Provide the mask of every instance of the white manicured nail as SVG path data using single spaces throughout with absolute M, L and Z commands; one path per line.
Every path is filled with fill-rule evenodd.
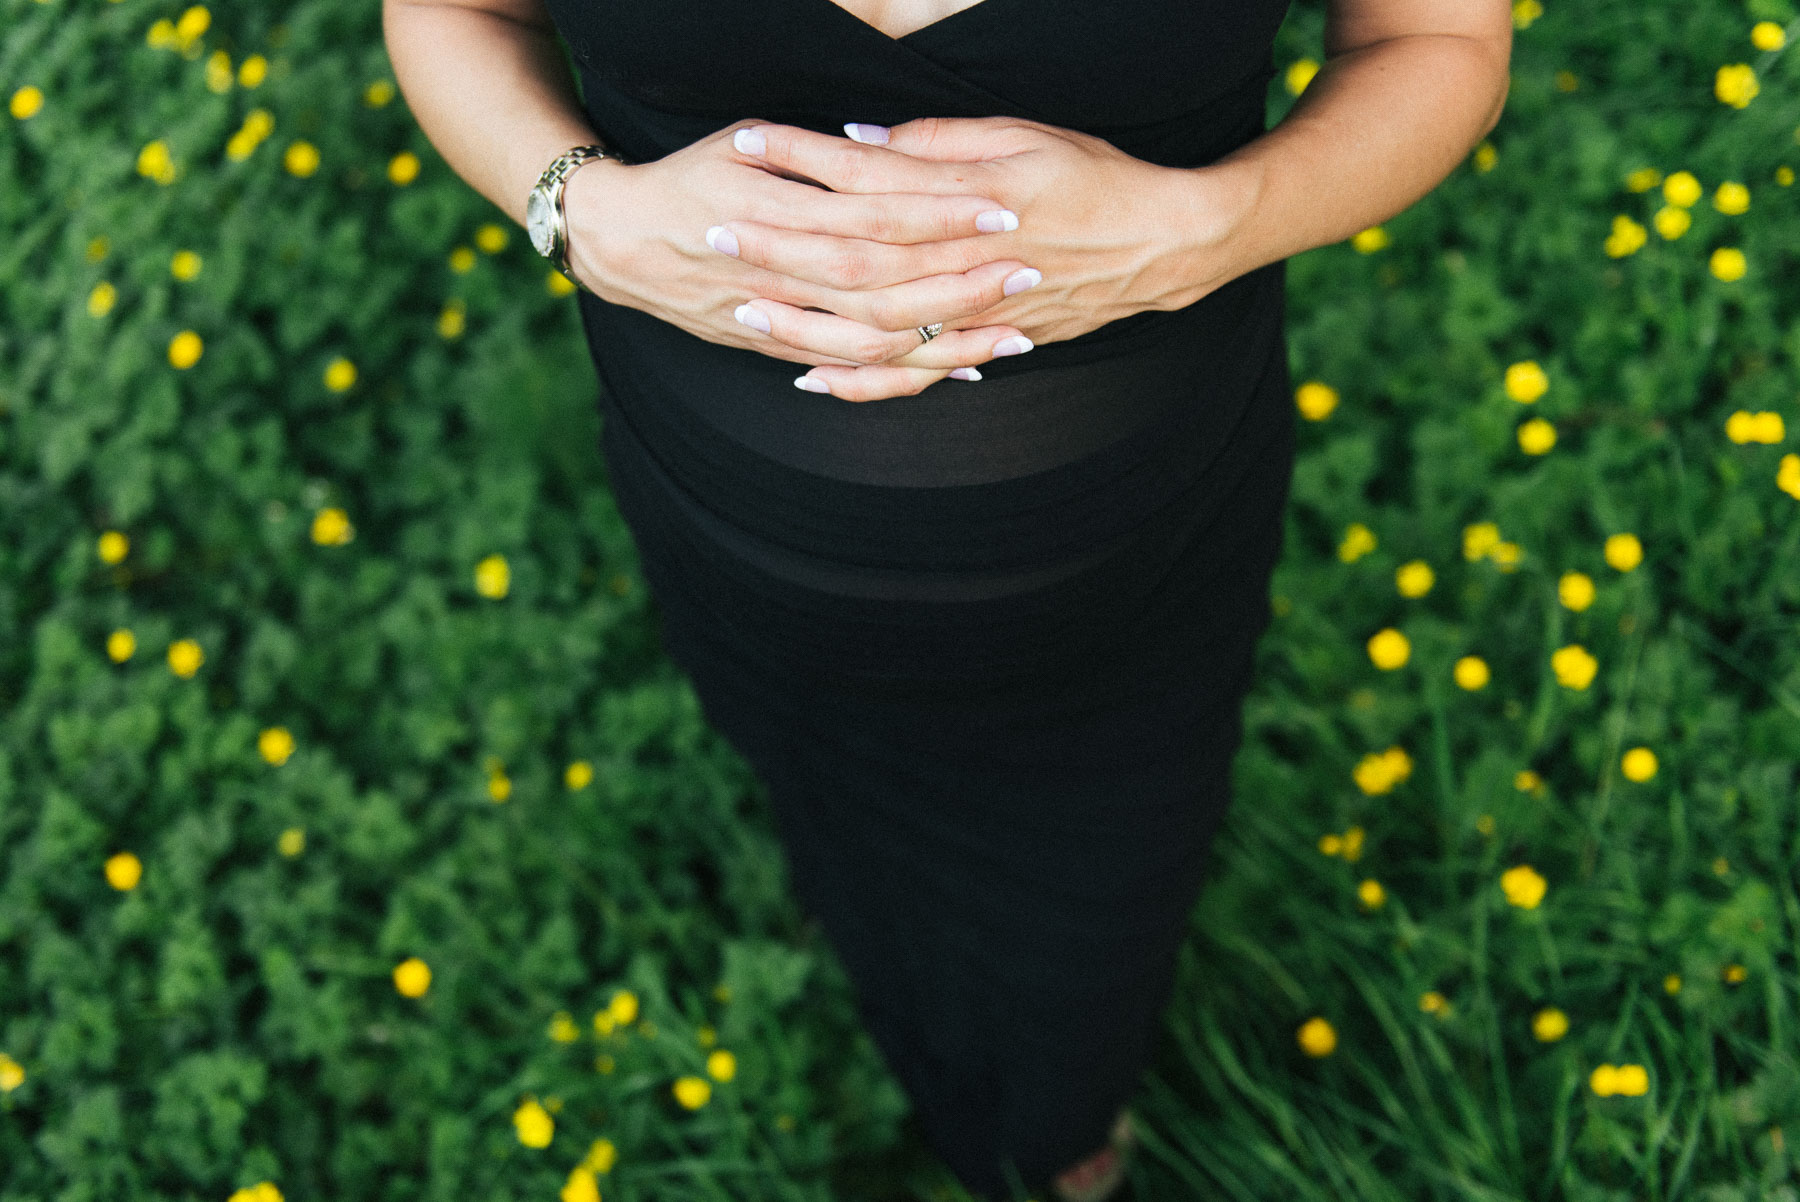
M 713 226 L 706 231 L 705 239 L 709 247 L 732 257 L 739 257 L 739 245 L 736 236 L 723 226 Z
M 769 318 L 759 310 L 746 303 L 738 307 L 734 312 L 735 318 L 741 323 L 766 334 L 770 332 L 771 328 Z
M 975 221 L 980 232 L 1007 232 L 1017 230 L 1019 226 L 1019 220 L 1017 214 L 1010 210 L 998 210 L 980 213 Z
M 757 130 L 747 128 L 736 131 L 734 135 L 734 146 L 739 152 L 747 155 L 760 156 L 766 152 L 766 139 L 764 134 Z
M 829 384 L 819 378 L 803 375 L 794 380 L 795 386 L 803 390 L 816 393 L 829 394 L 831 390 Z
M 998 342 L 994 347 L 992 352 L 995 357 L 1002 357 L 1026 353 L 1034 348 L 1034 344 L 1027 337 L 1020 336 L 1010 336 Z
M 1003 293 L 1009 296 L 1036 286 L 1042 281 L 1042 275 L 1038 270 L 1031 268 L 1023 268 L 1009 275 L 1003 283 Z
M 889 142 L 890 128 L 878 125 L 858 123 L 845 123 L 844 128 L 847 136 L 858 143 L 880 145 L 885 145 Z
M 978 381 L 983 378 L 977 369 L 973 367 L 964 367 L 953 370 L 949 374 L 950 378 L 966 381 Z

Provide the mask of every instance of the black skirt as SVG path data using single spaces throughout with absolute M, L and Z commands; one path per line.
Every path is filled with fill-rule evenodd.
M 1214 834 L 1229 802 L 1228 774 L 1281 536 L 1295 438 L 1280 261 L 1239 277 L 1183 311 L 1145 313 L 983 368 L 982 382 L 938 382 L 917 396 L 854 404 L 794 389 L 800 365 L 706 342 L 637 311 L 580 294 L 581 317 L 602 387 L 602 449 L 619 507 L 635 538 L 670 657 L 690 678 L 709 719 L 765 782 L 797 896 L 841 956 L 869 1031 L 913 1103 L 923 1136 L 971 1191 L 1003 1197 L 1011 1175 L 1034 1189 L 1101 1146 L 1147 1062 Z M 988 0 L 901 40 L 889 39 L 827 0 L 684 6 L 552 0 L 551 12 L 575 53 L 593 128 L 633 159 L 655 159 L 748 115 L 839 134 L 844 120 L 895 123 L 920 115 L 1021 115 L 1093 133 L 1150 162 L 1200 167 L 1262 132 L 1271 37 L 1287 6 L 1132 0 L 1117 6 Z M 754 73 L 743 68 L 745 44 L 770 48 Z

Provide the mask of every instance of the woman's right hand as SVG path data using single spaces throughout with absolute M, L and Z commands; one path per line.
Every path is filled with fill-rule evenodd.
M 606 159 L 585 165 L 569 176 L 564 195 L 571 270 L 596 296 L 649 313 L 713 343 L 746 348 L 808 366 L 877 364 L 934 370 L 913 374 L 927 380 L 993 359 L 996 345 L 1023 332 L 1005 324 L 952 329 L 953 321 L 983 312 L 1002 301 L 1004 280 L 1028 265 L 988 252 L 976 218 L 1004 207 L 989 198 L 906 193 L 848 195 L 795 179 L 736 149 L 733 136 L 739 128 L 769 123 L 750 118 L 653 162 L 629 165 Z M 829 236 L 843 246 L 820 270 L 838 285 L 786 276 L 739 260 L 707 243 L 708 231 L 734 219 Z M 772 298 L 809 312 L 777 339 L 738 318 L 752 297 Z M 918 343 L 917 326 L 942 321 L 945 329 L 929 343 Z

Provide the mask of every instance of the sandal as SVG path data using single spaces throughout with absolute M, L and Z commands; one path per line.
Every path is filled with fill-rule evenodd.
M 1136 1142 L 1130 1110 L 1122 1110 L 1110 1134 L 1108 1146 L 1083 1163 L 1055 1178 L 1052 1184 L 1052 1192 L 1059 1202 L 1102 1202 L 1114 1196 L 1124 1181 L 1130 1157 Z

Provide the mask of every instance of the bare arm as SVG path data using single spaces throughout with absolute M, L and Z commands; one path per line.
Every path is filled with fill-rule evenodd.
M 1239 199 L 1230 241 L 1236 275 L 1309 249 L 1337 242 L 1402 212 L 1441 182 L 1498 122 L 1508 92 L 1512 29 L 1510 5 L 1502 0 L 1331 0 L 1325 38 L 1326 62 L 1276 128 L 1205 169 L 1221 179 L 1229 179 Z M 1208 189 L 1208 202 L 1216 204 L 1216 190 Z
M 554 27 L 540 0 L 481 0 L 480 4 L 443 0 L 383 0 L 384 39 L 402 93 L 428 139 L 457 174 L 523 227 L 528 193 L 556 155 L 573 146 L 602 142 L 585 118 Z

